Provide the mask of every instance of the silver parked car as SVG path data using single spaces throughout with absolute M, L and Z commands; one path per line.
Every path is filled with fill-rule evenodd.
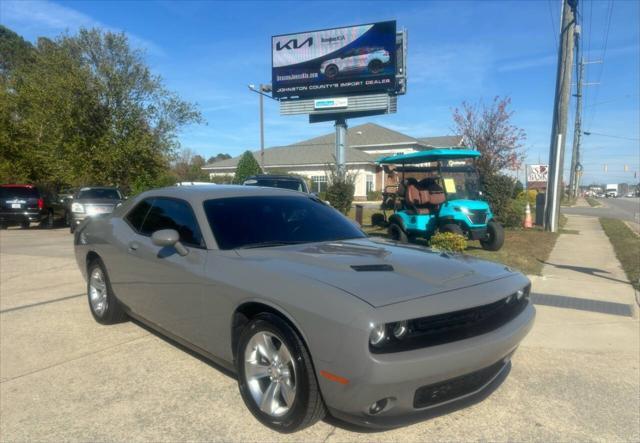
M 329 413 L 341 419 L 372 427 L 396 426 L 466 400 L 479 399 L 506 377 L 512 354 L 533 325 L 535 311 L 529 298 L 530 282 L 525 276 L 504 266 L 464 256 L 452 255 L 382 240 L 369 239 L 355 224 L 313 196 L 294 191 L 247 186 L 171 187 L 146 192 L 119 205 L 112 213 L 89 218 L 78 227 L 74 237 L 76 260 L 87 281 L 89 307 L 97 322 L 107 324 L 134 317 L 237 374 L 240 393 L 248 408 L 261 423 L 284 433 L 307 427 Z

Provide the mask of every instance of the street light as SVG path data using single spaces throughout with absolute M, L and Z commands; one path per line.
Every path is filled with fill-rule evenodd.
M 273 98 L 265 93 L 271 92 L 271 85 L 267 84 L 260 84 L 257 90 L 254 84 L 249 84 L 248 87 L 251 91 L 258 93 L 260 95 L 259 100 L 260 129 L 260 167 L 264 174 L 264 135 L 263 102 L 263 95 L 269 98 Z

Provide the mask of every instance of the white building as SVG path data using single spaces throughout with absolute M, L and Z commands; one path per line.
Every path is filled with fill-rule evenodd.
M 415 138 L 373 123 L 368 123 L 349 128 L 347 135 L 346 165 L 349 172 L 356 174 L 355 200 L 365 200 L 369 191 L 382 191 L 384 186 L 396 184 L 396 178 L 392 170 L 378 166 L 375 161 L 383 156 L 401 153 L 407 153 L 437 148 L 462 146 L 462 136 L 450 136 Z M 313 192 L 322 192 L 326 186 L 327 176 L 326 172 L 327 164 L 335 163 L 335 132 L 286 146 L 272 147 L 264 150 L 264 172 L 293 173 L 307 177 L 310 181 Z M 240 156 L 206 165 L 202 168 L 210 173 L 210 177 L 233 176 Z M 260 162 L 260 150 L 252 153 L 257 161 Z

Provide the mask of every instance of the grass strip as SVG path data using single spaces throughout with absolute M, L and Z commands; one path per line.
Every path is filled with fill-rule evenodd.
M 640 239 L 622 220 L 607 218 L 600 218 L 600 224 L 608 237 L 614 249 L 616 256 L 621 264 L 629 280 L 636 290 L 640 290 Z

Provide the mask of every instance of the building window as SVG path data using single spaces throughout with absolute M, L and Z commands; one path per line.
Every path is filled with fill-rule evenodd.
M 367 175 L 366 178 L 366 192 L 367 194 L 373 191 L 374 191 L 374 176 L 372 175 Z
M 325 176 L 311 176 L 312 187 L 311 192 L 318 193 L 318 194 L 326 191 L 327 185 L 327 177 Z

